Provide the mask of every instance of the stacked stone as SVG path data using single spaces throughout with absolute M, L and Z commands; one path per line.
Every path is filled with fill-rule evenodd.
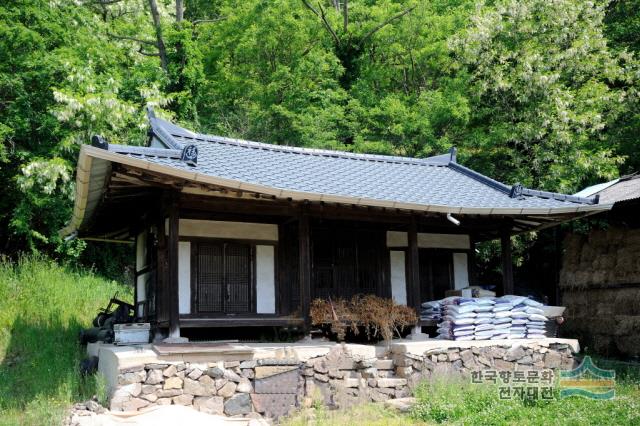
M 62 423 L 65 426 L 77 426 L 91 424 L 97 424 L 96 416 L 105 413 L 106 409 L 100 405 L 96 399 L 92 399 L 82 403 L 77 403 L 72 406 Z
M 397 398 L 403 398 L 410 395 L 407 379 L 396 374 L 394 362 L 390 359 L 356 359 L 340 347 L 335 347 L 327 355 L 309 359 L 304 365 L 302 374 L 305 378 L 305 404 L 309 404 L 316 398 L 321 397 L 325 405 L 331 407 L 348 407 L 359 403 L 372 401 L 379 402 Z
M 111 399 L 111 409 L 115 411 L 135 411 L 150 406 L 175 404 L 191 406 L 206 413 L 233 416 L 249 416 L 257 414 L 274 417 L 261 395 L 257 395 L 257 382 L 296 370 L 300 381 L 292 408 L 311 404 L 314 399 L 321 398 L 327 406 L 346 407 L 363 402 L 378 401 L 408 397 L 410 393 L 405 368 L 397 368 L 392 359 L 363 359 L 355 358 L 341 346 L 336 346 L 323 356 L 312 358 L 305 362 L 285 359 L 219 362 L 211 364 L 197 364 L 191 363 L 165 364 L 155 363 L 121 370 L 118 379 L 118 386 Z
M 252 386 L 250 378 L 255 372 L 238 361 L 210 364 L 148 364 L 121 370 L 118 379 L 118 388 L 114 393 L 111 400 L 111 411 L 136 411 L 142 408 L 155 405 L 168 405 L 172 404 L 192 406 L 201 411 L 211 414 L 225 414 L 231 416 L 249 414 L 252 410 L 251 398 Z
M 466 377 L 473 371 L 494 369 L 502 371 L 556 369 L 570 369 L 576 366 L 572 351 L 569 345 L 555 343 L 548 345 L 535 343 L 526 345 L 514 345 L 504 344 L 481 347 L 474 346 L 467 348 L 444 348 L 430 349 L 421 356 L 405 353 L 395 354 L 394 359 L 398 373 L 408 378 L 409 387 L 422 380 L 427 380 L 439 377 L 461 376 Z
M 548 344 L 534 342 L 526 345 L 499 344 L 466 348 L 455 347 L 432 349 L 421 355 L 406 353 L 394 353 L 392 359 L 377 358 L 363 359 L 353 355 L 341 345 L 335 346 L 327 354 L 304 361 L 289 359 L 230 361 L 204 364 L 188 363 L 153 363 L 121 370 L 118 376 L 118 383 L 111 400 L 110 409 L 116 411 L 135 411 L 150 406 L 175 404 L 191 406 L 206 413 L 250 418 L 277 417 L 286 413 L 287 408 L 274 415 L 274 407 L 268 406 L 270 397 L 277 398 L 277 393 L 285 390 L 276 389 L 275 395 L 261 393 L 259 386 L 263 386 L 266 381 L 295 372 L 292 384 L 295 395 L 289 392 L 287 401 L 292 401 L 290 409 L 310 405 L 319 398 L 329 407 L 347 407 L 365 402 L 380 402 L 406 398 L 417 383 L 435 376 L 468 375 L 471 371 L 487 369 L 510 370 L 525 370 L 549 368 L 574 368 L 574 359 L 569 345 L 556 343 Z

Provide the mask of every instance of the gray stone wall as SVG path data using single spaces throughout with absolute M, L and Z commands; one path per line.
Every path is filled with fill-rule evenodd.
M 606 230 L 595 230 L 586 235 L 573 234 L 566 237 L 564 243 L 565 249 L 560 276 L 560 287 L 562 291 L 562 304 L 567 307 L 565 315 L 566 322 L 561 329 L 564 335 L 578 338 L 584 347 L 603 355 L 614 356 L 640 356 L 640 315 L 640 230 L 629 229 L 611 226 Z
M 118 386 L 111 398 L 111 411 L 134 411 L 156 405 L 178 404 L 191 406 L 206 413 L 231 416 L 254 417 L 261 416 L 277 418 L 300 406 L 308 406 L 319 400 L 326 406 L 338 408 L 371 401 L 378 402 L 409 396 L 413 387 L 423 380 L 430 380 L 440 375 L 466 377 L 474 370 L 526 370 L 550 368 L 573 368 L 574 360 L 570 347 L 564 344 L 513 346 L 507 343 L 488 347 L 455 348 L 430 350 L 422 354 L 395 354 L 389 359 L 360 359 L 351 355 L 343 346 L 336 346 L 326 355 L 309 359 L 305 362 L 277 359 L 207 363 L 148 364 L 122 370 L 118 376 Z

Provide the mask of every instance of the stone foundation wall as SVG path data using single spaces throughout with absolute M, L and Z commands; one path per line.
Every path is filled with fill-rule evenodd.
M 572 234 L 566 237 L 564 243 L 565 249 L 560 276 L 560 287 L 562 291 L 562 304 L 568 308 L 565 314 L 566 322 L 561 329 L 563 334 L 578 338 L 584 346 L 600 354 L 610 356 L 640 356 L 640 336 L 637 332 L 640 327 L 640 287 L 640 230 L 612 226 L 605 230 L 593 230 L 587 235 Z
M 286 414 L 297 407 L 309 406 L 319 399 L 329 407 L 345 407 L 369 401 L 379 402 L 409 396 L 413 387 L 423 380 L 430 380 L 440 375 L 466 377 L 473 371 L 490 369 L 505 370 L 528 370 L 548 368 L 571 368 L 575 365 L 570 345 L 555 343 L 547 345 L 537 343 L 513 346 L 507 343 L 488 347 L 432 349 L 422 354 L 396 353 L 385 359 L 362 359 L 352 355 L 345 346 L 335 346 L 328 354 L 303 361 L 283 359 L 265 359 L 246 361 L 222 361 L 214 363 L 154 363 L 121 370 L 118 376 L 118 385 L 112 396 L 110 409 L 116 411 L 134 411 L 156 405 L 178 404 L 191 406 L 206 413 L 248 417 L 262 416 L 276 418 Z

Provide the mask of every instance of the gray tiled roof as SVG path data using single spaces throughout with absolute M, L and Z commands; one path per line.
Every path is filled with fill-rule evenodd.
M 157 164 L 209 176 L 291 192 L 307 193 L 426 206 L 442 206 L 465 209 L 551 209 L 592 205 L 594 200 L 545 192 L 537 192 L 520 188 L 513 197 L 513 188 L 490 179 L 460 165 L 449 154 L 426 159 L 346 153 L 337 151 L 317 150 L 273 145 L 194 133 L 152 116 L 151 121 L 154 147 L 165 145 L 167 154 L 162 156 L 162 148 L 131 149 L 123 146 L 109 146 L 109 150 Z M 197 165 L 190 165 L 180 160 L 178 150 L 188 145 L 195 145 L 198 150 Z

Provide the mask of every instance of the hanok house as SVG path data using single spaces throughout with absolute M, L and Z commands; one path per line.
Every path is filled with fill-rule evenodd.
M 562 302 L 568 309 L 567 321 L 563 328 L 565 332 L 577 337 L 591 349 L 604 355 L 640 357 L 640 309 L 638 302 L 640 295 L 640 175 L 632 175 L 587 188 L 579 193 L 588 196 L 599 196 L 602 203 L 614 204 L 611 210 L 596 217 L 588 233 L 581 232 L 579 228 L 565 236 L 563 257 L 559 283 L 562 294 Z
M 162 334 L 177 338 L 183 329 L 238 326 L 309 326 L 309 303 L 316 298 L 347 298 L 360 293 L 377 294 L 417 308 L 422 301 L 443 297 L 446 289 L 467 287 L 473 280 L 472 260 L 476 241 L 501 238 L 504 269 L 503 292 L 513 292 L 509 235 L 545 227 L 610 208 L 594 198 L 584 198 L 505 185 L 456 163 L 456 152 L 420 159 L 280 146 L 195 133 L 155 117 L 151 110 L 148 147 L 113 145 L 97 137 L 81 148 L 78 164 L 75 206 L 71 222 L 61 233 L 87 239 L 136 242 L 137 260 L 135 299 L 139 319 L 151 322 Z

